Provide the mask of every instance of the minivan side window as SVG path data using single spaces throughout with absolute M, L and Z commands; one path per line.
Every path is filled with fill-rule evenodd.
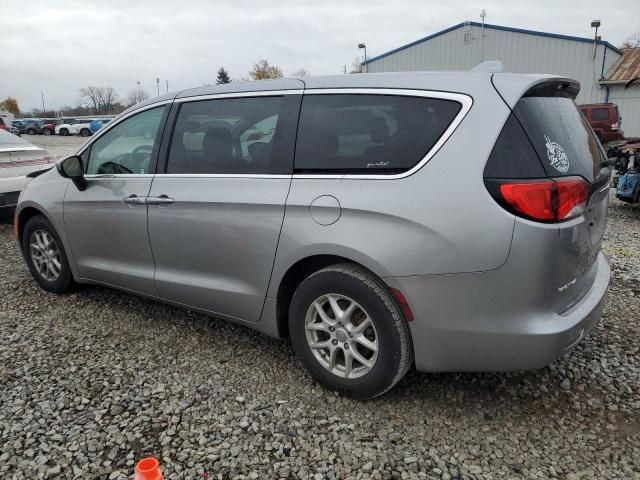
M 376 94 L 310 94 L 304 96 L 301 113 L 296 147 L 295 172 L 315 174 L 328 173 L 391 174 L 407 171 L 421 161 L 450 125 L 462 107 L 459 102 L 448 100 L 431 98 Z
M 608 108 L 594 108 L 591 112 L 591 117 L 592 121 L 605 121 L 609 119 L 609 112 Z
M 96 140 L 91 146 L 86 170 L 86 174 L 149 174 L 152 154 L 157 143 L 165 106 L 150 109 L 134 115 L 119 123 Z
M 284 129 L 285 108 L 286 96 L 258 96 L 252 97 L 213 99 L 188 102 L 181 105 L 174 128 L 167 162 L 166 173 L 172 174 L 263 174 L 290 173 L 292 155 L 283 153 L 282 144 L 286 143 Z M 293 131 L 288 135 L 293 139 Z

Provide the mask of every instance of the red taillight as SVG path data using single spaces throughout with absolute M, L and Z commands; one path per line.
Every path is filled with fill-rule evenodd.
M 506 206 L 515 214 L 534 220 L 544 222 L 555 222 L 567 220 L 581 214 L 587 205 L 590 189 L 588 183 L 579 177 L 562 177 L 554 179 L 534 180 L 514 180 L 496 181 L 498 185 L 498 201 Z
M 614 122 L 611 126 L 612 130 L 614 131 L 618 130 L 619 126 L 618 122 Z

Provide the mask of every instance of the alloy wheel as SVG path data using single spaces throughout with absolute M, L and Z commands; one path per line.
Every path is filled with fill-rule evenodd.
M 57 280 L 61 273 L 62 269 L 62 265 L 59 248 L 50 233 L 44 230 L 35 230 L 31 236 L 29 247 L 30 247 L 30 255 L 36 270 L 41 277 L 47 281 L 53 281 Z
M 307 343 L 316 359 L 326 370 L 339 377 L 349 379 L 359 378 L 370 372 L 374 367 L 377 360 L 379 347 L 377 331 L 373 322 L 364 308 L 351 298 L 338 294 L 326 294 L 316 299 L 309 307 L 305 321 L 305 330 Z

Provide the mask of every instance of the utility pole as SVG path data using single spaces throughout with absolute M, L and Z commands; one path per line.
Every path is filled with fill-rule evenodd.
M 159 97 L 160 81 L 159 77 L 156 78 L 157 88 L 157 94 Z
M 169 85 L 168 80 L 165 80 L 166 86 L 166 93 L 168 93 Z
M 482 11 L 480 15 L 482 23 L 481 30 L 481 62 L 485 61 L 484 60 L 484 37 L 485 35 L 484 30 L 486 13 L 485 9 L 482 9 Z
M 46 112 L 45 105 L 43 91 L 41 91 L 42 104 L 43 114 L 44 115 L 45 110 Z

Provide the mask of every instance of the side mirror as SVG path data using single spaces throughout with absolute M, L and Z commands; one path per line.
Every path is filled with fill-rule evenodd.
M 78 156 L 70 156 L 58 163 L 57 168 L 61 176 L 71 179 L 79 191 L 85 191 L 87 184 L 86 180 L 84 177 L 84 168 L 82 159 Z

